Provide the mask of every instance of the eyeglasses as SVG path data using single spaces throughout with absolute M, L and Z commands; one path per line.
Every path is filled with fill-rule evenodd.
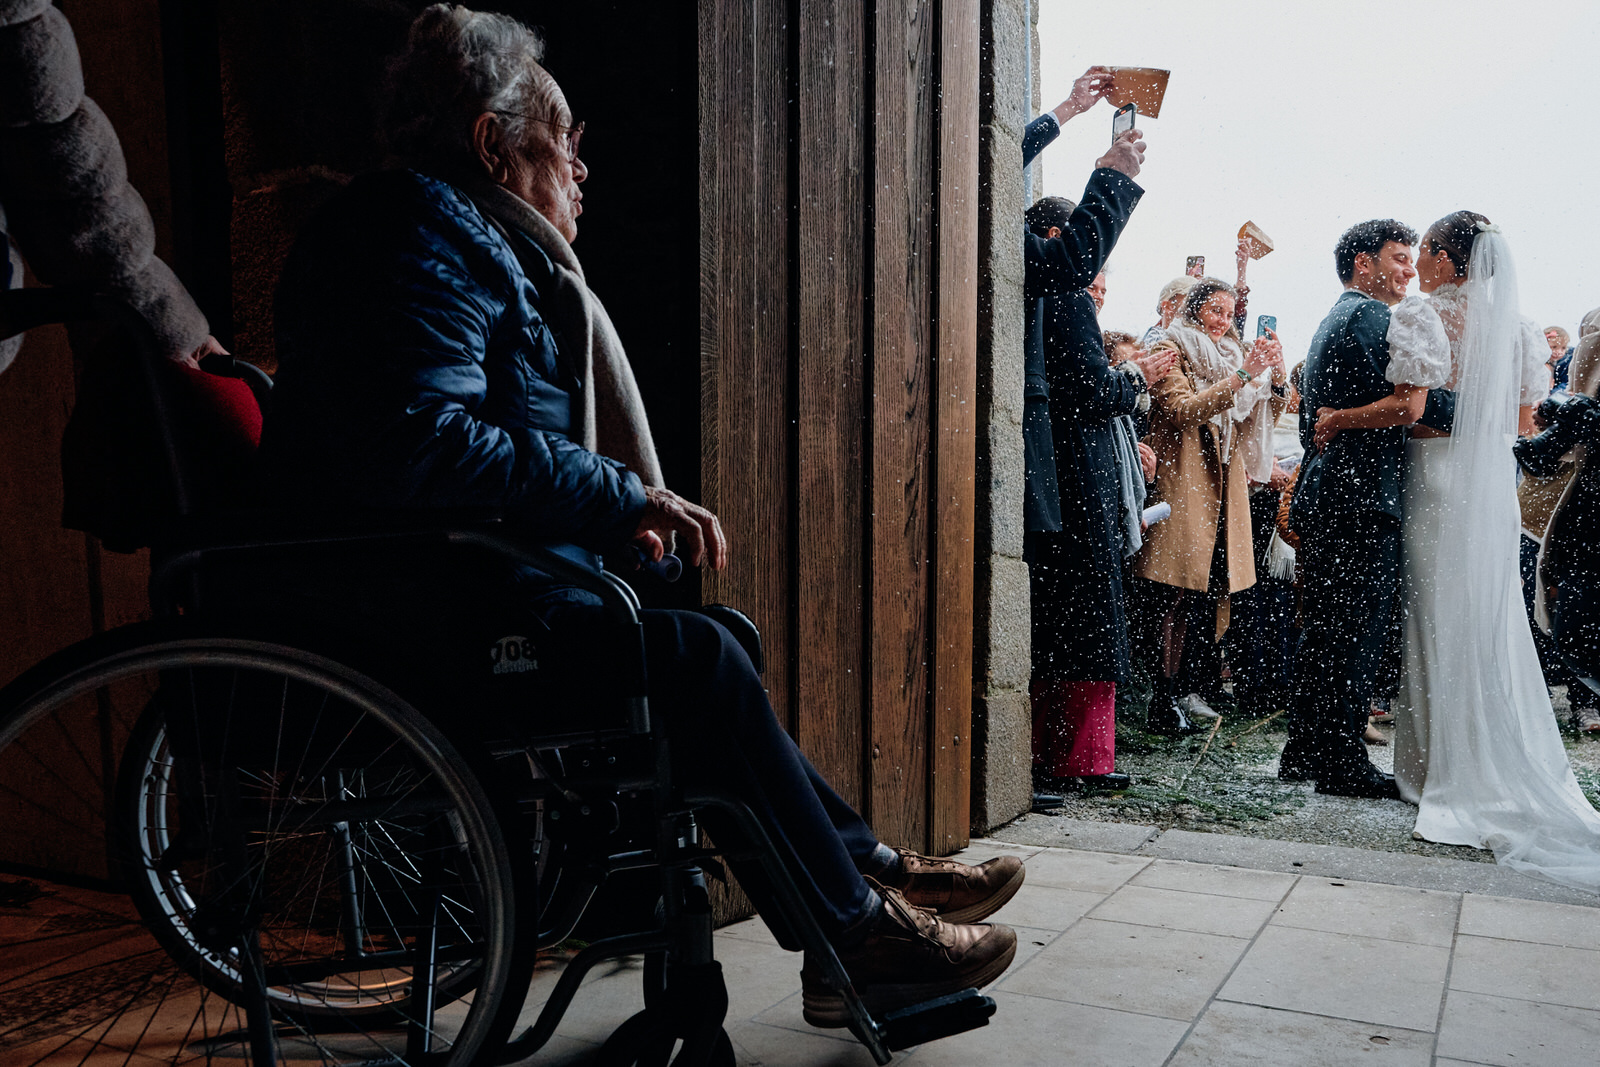
M 525 114 L 527 113 L 496 109 L 495 114 L 519 117 L 527 121 L 538 122 L 554 127 L 563 138 L 569 162 L 577 162 L 580 140 L 586 124 L 581 121 L 572 126 L 568 126 L 551 119 Z

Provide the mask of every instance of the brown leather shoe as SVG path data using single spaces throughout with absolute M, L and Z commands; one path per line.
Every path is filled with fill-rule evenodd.
M 880 877 L 881 883 L 900 892 L 913 905 L 936 914 L 948 923 L 970 923 L 980 921 L 998 910 L 1014 896 L 1023 883 L 1026 874 L 1022 861 L 1014 856 L 997 857 L 975 867 L 952 860 L 926 857 L 906 849 L 896 849 L 902 863 L 896 875 Z
M 1016 934 L 1008 927 L 996 924 L 951 924 L 910 903 L 895 889 L 880 887 L 884 912 L 871 933 L 858 945 L 838 950 L 839 958 L 867 1009 L 875 1015 L 992 982 L 1005 972 L 1016 952 Z M 802 969 L 803 1016 L 809 1024 L 823 1029 L 848 1026 L 849 1014 L 842 995 L 825 987 L 811 968 L 809 960 Z

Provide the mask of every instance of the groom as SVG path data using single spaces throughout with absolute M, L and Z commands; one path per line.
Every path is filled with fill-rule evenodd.
M 1390 383 L 1386 378 L 1390 308 L 1400 302 L 1416 273 L 1412 259 L 1417 233 L 1395 220 L 1374 220 L 1355 225 L 1340 238 L 1335 250 L 1337 274 L 1346 288 L 1314 336 L 1304 370 L 1301 436 L 1307 452 L 1291 507 L 1290 526 L 1302 538 L 1302 632 L 1297 653 L 1288 742 L 1280 763 L 1280 779 L 1316 779 L 1318 793 L 1377 798 L 1399 798 L 1394 779 L 1371 765 L 1362 740 L 1371 692 L 1397 601 L 1401 550 L 1402 478 L 1406 429 L 1421 416 L 1429 395 L 1423 386 Z M 1333 435 L 1316 433 L 1319 418 L 1328 411 L 1366 406 L 1362 426 Z

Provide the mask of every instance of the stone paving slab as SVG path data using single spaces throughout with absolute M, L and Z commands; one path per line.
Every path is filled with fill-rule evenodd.
M 1600 1064 L 1600 908 L 1541 899 L 1544 884 L 1514 874 L 1512 896 L 1441 887 L 1478 885 L 1486 864 L 1436 860 L 1386 869 L 1358 849 L 1291 846 L 1312 867 L 1283 867 L 1287 853 L 1225 847 L 1216 834 L 1089 836 L 1107 846 L 1085 851 L 1018 842 L 975 841 L 964 857 L 978 860 L 1004 850 L 1026 858 L 1028 884 L 995 918 L 1015 925 L 1019 952 L 1009 972 L 988 989 L 999 1009 L 989 1027 L 895 1054 L 896 1063 L 1211 1067 L 1499 1067 Z M 718 930 L 716 947 L 731 989 L 727 1026 L 738 1064 L 771 1067 L 865 1067 L 873 1060 L 846 1030 L 816 1031 L 800 1018 L 799 956 L 782 951 L 757 919 Z M 640 1004 L 638 960 L 626 960 L 587 980 L 553 1044 L 528 1063 L 571 1065 L 591 1064 L 606 1035 Z M 560 971 L 553 963 L 542 968 L 521 1020 L 530 1024 Z M 1266 869 L 1222 863 L 1220 856 L 1256 856 Z M 1463 873 L 1434 868 L 1439 863 L 1474 869 Z
M 1600 905 L 1600 894 L 1547 882 L 1495 864 L 1366 849 L 1181 830 L 1161 830 L 1153 826 L 1058 818 L 1024 819 L 1000 829 L 994 839 L 975 840 L 972 847 L 1022 853 L 1029 847 L 1063 848 L 1213 864 L 1298 875 L 1315 874 L 1459 893 L 1468 893 L 1589 906 Z

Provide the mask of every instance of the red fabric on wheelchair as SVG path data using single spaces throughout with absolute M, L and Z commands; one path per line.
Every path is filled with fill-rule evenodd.
M 93 533 L 111 550 L 130 552 L 149 545 L 162 524 L 176 516 L 176 497 L 153 406 L 138 366 L 122 352 L 86 359 L 74 408 L 62 439 L 64 495 L 63 526 Z M 247 382 L 217 375 L 183 364 L 168 363 L 160 367 L 161 387 L 197 508 L 224 505 L 243 494 L 262 431 L 262 413 Z

